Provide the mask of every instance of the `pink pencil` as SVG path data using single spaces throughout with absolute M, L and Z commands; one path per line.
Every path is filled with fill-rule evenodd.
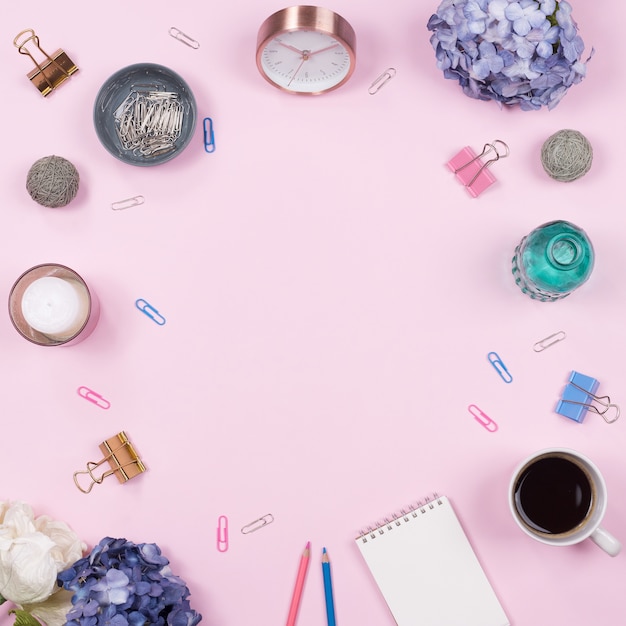
M 310 552 L 310 542 L 307 543 L 301 557 L 294 590 L 286 626 L 295 626 L 297 614 L 299 607 L 309 562 Z

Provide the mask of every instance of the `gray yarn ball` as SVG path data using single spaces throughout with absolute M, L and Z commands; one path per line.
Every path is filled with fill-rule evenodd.
M 593 149 L 586 137 L 576 130 L 564 129 L 550 136 L 542 146 L 541 159 L 544 169 L 553 179 L 563 182 L 571 182 L 581 177 L 588 172 L 591 167 L 593 156 Z
M 64 206 L 74 199 L 78 190 L 79 182 L 79 173 L 71 162 L 61 157 L 52 155 L 37 160 L 30 168 L 27 177 L 26 187 L 33 200 L 46 207 L 55 208 Z

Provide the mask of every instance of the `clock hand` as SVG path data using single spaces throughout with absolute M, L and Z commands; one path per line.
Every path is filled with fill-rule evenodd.
M 305 62 L 312 56 L 335 48 L 339 45 L 337 42 L 331 45 L 318 50 L 312 52 L 308 50 L 301 51 L 287 44 L 279 42 L 279 44 L 287 48 L 297 52 L 302 55 L 301 61 L 288 83 L 287 86 L 290 86 L 293 81 Z
M 301 61 L 287 85 L 287 87 L 289 87 L 299 71 L 302 67 L 305 62 L 308 58 L 308 56 L 304 55 L 306 56 L 303 56 Z
M 281 41 L 279 42 L 279 46 L 280 45 L 297 53 L 301 55 L 305 54 L 304 53 L 304 51 L 298 49 L 288 44 L 286 44 Z
M 340 44 L 336 43 L 335 43 L 331 45 L 316 51 L 310 52 L 308 53 L 308 57 L 321 53 L 334 48 L 338 46 Z

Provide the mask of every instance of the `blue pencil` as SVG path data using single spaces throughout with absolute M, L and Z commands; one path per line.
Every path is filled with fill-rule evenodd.
M 323 548 L 322 563 L 322 567 L 324 586 L 326 604 L 327 620 L 328 626 L 336 626 L 334 604 L 333 595 L 331 574 L 329 557 L 325 547 Z

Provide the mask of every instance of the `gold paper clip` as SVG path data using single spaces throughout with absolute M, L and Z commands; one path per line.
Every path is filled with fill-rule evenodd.
M 18 49 L 19 53 L 26 55 L 31 58 L 36 68 L 27 74 L 28 78 L 38 89 L 44 97 L 60 85 L 79 69 L 63 50 L 59 49 L 51 56 L 46 53 L 40 46 L 38 37 L 32 29 L 26 29 L 18 34 L 15 38 L 13 43 Z M 32 42 L 37 49 L 45 58 L 42 62 L 38 62 L 33 55 L 26 47 L 27 42 Z
M 113 474 L 117 477 L 120 483 L 124 483 L 147 470 L 124 431 L 123 431 L 101 443 L 99 447 L 105 457 L 98 462 L 88 462 L 86 470 L 74 472 L 74 481 L 79 490 L 85 493 L 89 493 L 95 484 L 100 484 L 107 477 Z M 86 489 L 79 483 L 78 476 L 82 474 L 88 474 L 92 481 Z M 112 468 L 97 476 L 92 472 L 106 461 Z

